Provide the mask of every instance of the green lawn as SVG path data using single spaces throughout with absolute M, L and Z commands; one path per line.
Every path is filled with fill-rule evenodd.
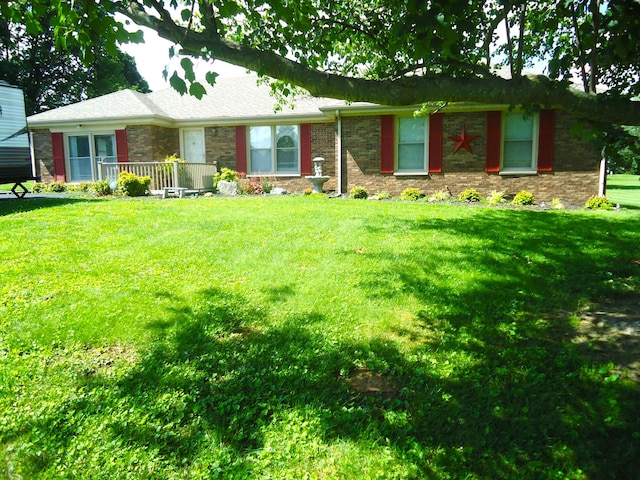
M 12 183 L 8 184 L 0 184 L 0 191 L 10 191 L 14 187 L 15 183 Z M 23 184 L 27 189 L 31 190 L 32 186 L 33 188 L 34 181 L 28 181 L 23 183 Z
M 640 176 L 624 174 L 620 174 L 618 175 L 611 175 L 607 177 L 607 197 L 615 203 L 624 208 L 640 209 Z
M 0 478 L 173 479 L 285 479 L 320 478 L 539 479 L 636 478 L 640 469 L 639 387 L 598 356 L 599 343 L 576 342 L 577 312 L 591 302 L 608 303 L 638 298 L 640 291 L 640 216 L 638 212 L 534 211 L 397 202 L 375 202 L 308 198 L 88 199 L 76 198 L 0 200 Z

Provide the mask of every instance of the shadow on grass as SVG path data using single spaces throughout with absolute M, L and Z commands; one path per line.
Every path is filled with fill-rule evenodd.
M 95 403 L 84 399 L 64 403 L 50 420 L 36 427 L 67 447 L 83 432 L 82 419 L 95 415 L 107 415 L 102 442 L 118 444 L 125 451 L 152 452 L 165 468 L 179 469 L 200 461 L 211 477 L 246 478 L 260 474 L 273 449 L 265 449 L 268 435 L 298 412 L 300 430 L 309 422 L 318 427 L 301 437 L 286 438 L 288 430 L 282 428 L 282 448 L 300 441 L 302 449 L 348 442 L 367 446 L 372 456 L 384 448 L 400 463 L 411 466 L 416 478 L 637 478 L 640 428 L 637 388 L 611 379 L 608 370 L 591 364 L 566 337 L 573 331 L 568 313 L 585 300 L 637 294 L 638 266 L 630 261 L 637 252 L 637 232 L 622 230 L 604 218 L 552 216 L 526 212 L 516 215 L 498 212 L 488 216 L 448 220 L 422 218 L 404 225 L 414 235 L 444 234 L 464 238 L 469 248 L 454 248 L 459 272 L 451 271 L 451 252 L 441 245 L 437 251 L 410 250 L 402 256 L 375 253 L 383 266 L 362 279 L 362 287 L 380 296 L 390 295 L 397 281 L 423 304 L 412 327 L 394 333 L 411 339 L 415 347 L 408 353 L 386 338 L 368 341 L 338 340 L 322 332 L 327 316 L 317 312 L 300 313 L 275 326 L 264 326 L 263 317 L 290 290 L 274 291 L 271 305 L 252 305 L 248 298 L 219 289 L 204 290 L 192 305 L 176 296 L 173 309 L 174 321 L 154 324 L 158 339 L 122 379 L 88 375 L 77 379 L 84 390 L 101 392 Z M 396 389 L 392 396 L 360 395 L 341 378 L 361 364 L 392 379 Z M 463 288 L 454 289 L 444 276 L 467 275 L 486 272 Z M 61 425 L 57 418 L 79 419 Z
M 12 198 L 4 198 L 0 199 L 0 216 L 8 215 L 23 212 L 27 212 L 45 208 L 49 208 L 85 202 L 93 202 L 102 200 L 91 198 L 65 197 L 27 197 L 20 199 L 14 197 Z
M 627 185 L 612 185 L 608 186 L 607 190 L 636 190 L 640 191 L 640 183 L 639 181 L 637 185 L 625 184 Z

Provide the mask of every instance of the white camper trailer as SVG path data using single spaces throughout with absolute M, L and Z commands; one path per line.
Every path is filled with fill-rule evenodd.
M 0 184 L 13 183 L 14 185 L 12 192 L 21 199 L 28 191 L 21 183 L 30 180 L 37 180 L 31 159 L 28 133 L 26 121 L 24 98 L 22 90 L 0 80 Z M 23 189 L 19 192 L 17 188 Z

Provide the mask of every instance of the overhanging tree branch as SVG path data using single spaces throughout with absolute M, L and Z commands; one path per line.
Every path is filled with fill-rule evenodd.
M 361 101 L 393 106 L 414 105 L 432 101 L 471 102 L 497 104 L 530 105 L 536 104 L 565 110 L 583 119 L 630 125 L 640 125 L 640 103 L 623 98 L 583 93 L 571 88 L 568 84 L 551 80 L 544 76 L 524 77 L 509 80 L 494 76 L 479 78 L 438 75 L 437 77 L 413 76 L 390 80 L 376 80 L 357 78 L 328 73 L 308 67 L 274 53 L 243 45 L 210 33 L 190 31 L 187 37 L 184 27 L 177 25 L 170 19 L 153 17 L 134 3 L 120 11 L 136 23 L 156 30 L 161 37 L 177 43 L 182 42 L 183 51 L 198 58 L 206 51 L 212 57 L 302 87 L 315 96 L 341 99 L 352 102 Z

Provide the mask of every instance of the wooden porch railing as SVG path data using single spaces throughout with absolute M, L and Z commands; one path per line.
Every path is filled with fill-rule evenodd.
M 150 191 L 159 192 L 166 188 L 185 188 L 189 190 L 207 191 L 213 189 L 213 179 L 217 169 L 216 163 L 165 162 L 136 162 L 110 163 L 99 163 L 99 179 L 106 179 L 117 180 L 120 172 L 126 171 L 141 176 L 147 176 L 151 178 Z

